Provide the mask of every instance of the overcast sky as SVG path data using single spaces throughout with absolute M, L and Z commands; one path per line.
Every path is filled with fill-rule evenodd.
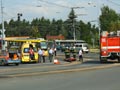
M 77 20 L 83 20 L 85 22 L 94 20 L 98 20 L 97 19 L 100 14 L 100 9 L 103 5 L 107 5 L 111 8 L 113 9 L 118 13 L 120 13 L 120 0 L 2 0 L 4 9 L 4 20 L 8 20 L 12 18 L 17 19 L 17 15 L 18 13 L 22 13 L 24 15 L 20 18 L 23 19 L 30 20 L 30 21 L 34 19 L 35 18 L 41 18 L 43 16 L 47 19 L 51 19 L 51 21 L 54 17 L 56 20 L 61 19 L 66 20 L 68 17 L 69 12 L 70 14 L 71 8 L 72 7 L 85 7 L 83 8 L 79 8 L 75 9 L 75 13 L 78 15 Z M 91 3 L 89 6 L 88 3 Z M 0 21 L 1 23 L 1 19 L 0 17 Z

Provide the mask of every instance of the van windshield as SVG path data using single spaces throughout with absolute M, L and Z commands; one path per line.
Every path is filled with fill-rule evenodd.
M 47 49 L 47 43 L 45 42 L 41 42 L 40 45 L 41 45 L 41 49 Z

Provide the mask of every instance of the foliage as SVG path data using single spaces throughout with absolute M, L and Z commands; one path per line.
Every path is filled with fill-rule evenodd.
M 31 22 L 24 20 L 26 19 L 22 20 L 19 20 L 21 21 L 11 19 L 9 22 L 5 22 L 5 26 L 6 32 L 5 31 L 6 36 L 27 36 L 39 38 L 45 38 L 47 34 L 48 35 L 52 35 L 50 36 L 57 35 L 64 35 L 65 37 L 65 39 L 73 39 L 73 28 L 76 30 L 75 31 L 76 35 L 76 39 L 82 39 L 86 41 L 91 44 L 92 43 L 91 39 L 94 38 L 96 41 L 97 43 L 98 37 L 98 28 L 92 25 L 90 24 L 92 23 L 87 23 L 87 24 L 82 21 L 76 21 L 76 16 L 74 10 L 75 9 L 71 9 L 71 11 L 69 15 L 68 14 L 68 19 L 64 21 L 60 19 L 61 20 L 56 20 L 54 19 L 50 21 L 49 19 L 45 19 L 44 17 L 38 18 L 33 19 Z M 73 26 L 73 22 L 74 23 L 74 27 Z M 2 27 L 1 24 L 0 27 Z
M 105 6 L 101 8 L 101 14 L 99 20 L 100 20 L 100 24 L 101 30 L 110 32 L 111 31 L 115 31 L 120 29 L 120 24 L 119 26 L 120 20 L 119 22 L 120 17 L 119 14 L 117 14 L 114 10 L 109 8 L 108 6 Z

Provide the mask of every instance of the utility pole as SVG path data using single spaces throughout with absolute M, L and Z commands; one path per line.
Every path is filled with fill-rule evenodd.
M 74 40 L 76 40 L 76 32 L 74 22 L 74 20 L 72 24 L 73 28 L 73 32 Z
M 76 36 L 75 23 L 75 18 L 77 18 L 77 16 L 74 11 L 74 9 L 85 8 L 83 7 L 71 7 L 71 12 L 69 16 L 69 17 L 72 22 L 73 33 L 73 37 L 75 41 L 76 40 Z
M 2 2 L 2 0 L 1 1 L 1 12 L 2 24 L 2 32 L 1 30 L 2 36 L 2 43 L 1 41 L 2 46 L 2 50 L 5 50 L 5 41 L 4 43 L 5 35 L 4 22 L 4 21 L 3 8 L 4 8 Z
M 75 27 L 74 23 L 76 16 L 74 12 L 74 8 L 75 9 L 79 7 L 72 7 L 71 10 L 71 14 L 70 12 L 69 17 L 72 23 L 73 32 L 73 36 L 74 40 L 76 40 Z
M 75 26 L 74 19 L 78 17 L 75 15 L 73 15 L 72 23 L 73 29 L 73 36 L 75 41 L 76 39 L 76 33 Z M 73 7 L 71 8 L 74 12 L 74 9 L 81 8 L 79 7 Z

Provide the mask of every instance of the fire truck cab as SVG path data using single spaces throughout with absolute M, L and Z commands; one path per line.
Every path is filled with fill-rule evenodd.
M 120 31 L 115 32 L 117 33 L 113 32 L 108 33 L 107 31 L 103 31 L 101 34 L 100 39 L 100 62 L 103 63 L 107 62 L 108 59 L 112 60 L 116 60 L 117 59 L 120 64 Z

